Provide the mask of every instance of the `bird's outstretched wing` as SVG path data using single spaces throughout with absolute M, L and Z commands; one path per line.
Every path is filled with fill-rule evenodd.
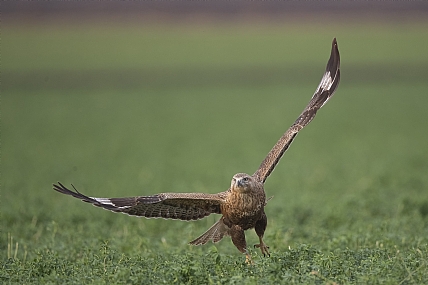
M 253 176 L 260 181 L 264 183 L 267 178 L 273 170 L 286 150 L 287 150 L 299 131 L 304 127 L 310 123 L 315 116 L 317 111 L 331 98 L 338 85 L 340 78 L 340 57 L 336 38 L 334 38 L 332 44 L 331 54 L 324 74 L 319 85 L 316 90 L 309 103 L 294 123 L 284 134 L 270 151 Z
M 69 190 L 62 184 L 58 182 L 58 185 L 54 184 L 53 189 L 63 194 L 70 195 L 83 201 L 108 210 L 135 216 L 141 216 L 149 218 L 159 218 L 185 220 L 197 220 L 214 213 L 220 214 L 220 205 L 224 200 L 226 193 L 222 192 L 217 194 L 193 193 L 162 193 L 150 196 L 142 196 L 122 198 L 101 198 L 89 197 L 80 193 L 73 187 L 75 191 Z

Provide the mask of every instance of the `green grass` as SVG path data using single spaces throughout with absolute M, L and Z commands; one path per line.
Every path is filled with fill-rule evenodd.
M 426 23 L 349 25 L 342 23 L 323 25 L 293 23 L 273 25 L 177 25 L 95 24 L 25 26 L 2 24 L 1 170 L 0 229 L 0 283 L 9 284 L 51 283 L 98 284 L 198 283 L 229 284 L 301 283 L 428 284 L 428 142 L 427 121 L 428 30 Z M 328 58 L 332 37 L 337 37 L 342 58 L 342 80 L 335 96 L 319 113 L 314 121 L 301 132 L 265 185 L 268 196 L 275 195 L 266 208 L 269 224 L 264 238 L 272 253 L 271 258 L 263 258 L 258 251 L 251 249 L 255 264 L 249 267 L 228 238 L 215 245 L 192 247 L 186 244 L 208 228 L 219 216 L 191 222 L 140 219 L 104 211 L 50 190 L 53 182 L 73 183 L 82 193 L 99 197 L 146 195 L 161 192 L 218 192 L 226 190 L 234 173 L 241 172 L 253 173 L 275 142 L 300 113 L 318 84 Z M 247 230 L 247 241 L 250 246 L 258 241 L 255 233 Z

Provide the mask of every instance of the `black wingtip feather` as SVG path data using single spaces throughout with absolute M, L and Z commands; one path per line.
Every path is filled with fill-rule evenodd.
M 340 67 L 340 56 L 338 48 L 338 46 L 336 38 L 334 38 L 332 42 L 332 46 L 331 53 L 329 60 L 327 64 L 326 71 L 329 71 L 331 75 L 336 74 L 337 71 Z
M 62 183 L 58 182 L 57 181 L 58 185 L 53 183 L 53 190 L 54 190 L 63 194 L 72 196 L 86 202 L 94 204 L 99 204 L 99 202 L 92 198 L 80 193 L 72 184 L 72 186 L 75 191 L 75 192 L 65 187 Z
M 108 210 L 113 211 L 118 211 L 117 207 L 113 205 L 107 204 L 102 203 L 91 197 L 85 195 L 81 193 L 75 188 L 73 184 L 71 184 L 75 192 L 65 187 L 64 185 L 57 181 L 58 185 L 54 184 L 53 183 L 53 188 L 54 190 L 63 194 L 72 196 L 85 202 L 93 204 L 94 206 L 101 207 Z

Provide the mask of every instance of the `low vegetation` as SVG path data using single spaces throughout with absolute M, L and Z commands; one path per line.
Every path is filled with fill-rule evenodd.
M 336 25 L 322 28 L 282 25 L 217 27 L 206 24 L 205 29 L 187 26 L 92 25 L 62 26 L 2 27 L 2 142 L 0 233 L 0 283 L 7 284 L 311 284 L 428 284 L 428 219 L 427 82 L 428 62 L 426 41 L 428 28 L 423 23 L 392 25 L 368 24 L 357 26 Z M 332 37 L 337 37 L 342 59 L 342 79 L 337 92 L 309 126 L 301 132 L 266 183 L 267 196 L 275 196 L 267 205 L 268 225 L 265 238 L 272 254 L 267 259 L 251 248 L 254 264 L 249 267 L 228 238 L 217 244 L 191 248 L 187 243 L 213 224 L 217 217 L 191 222 L 140 219 L 108 212 L 54 192 L 51 185 L 59 181 L 91 196 L 106 197 L 145 195 L 161 192 L 218 192 L 227 189 L 232 175 L 238 172 L 252 173 L 276 141 L 300 113 L 318 84 L 328 58 Z M 250 245 L 257 243 L 256 233 L 247 230 L 247 240 Z

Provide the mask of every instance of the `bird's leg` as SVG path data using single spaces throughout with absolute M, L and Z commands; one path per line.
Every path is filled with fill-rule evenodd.
M 260 243 L 259 244 L 255 244 L 254 247 L 256 248 L 260 248 L 261 251 L 264 256 L 270 256 L 270 254 L 268 250 L 269 248 L 263 241 L 262 237 L 259 236 Z
M 269 257 L 270 255 L 270 254 L 268 250 L 269 248 L 263 241 L 263 237 L 267 224 L 267 218 L 265 214 L 264 212 L 260 220 L 257 221 L 255 225 L 255 230 L 259 238 L 260 243 L 253 246 L 256 248 L 260 248 L 261 251 L 264 256 L 268 255 Z
M 230 229 L 230 235 L 233 243 L 237 248 L 240 252 L 246 255 L 246 263 L 249 264 L 253 264 L 251 257 L 246 247 L 246 242 L 244 230 L 239 226 L 237 225 L 233 225 Z
M 252 260 L 251 256 L 247 250 L 246 253 L 246 258 L 245 262 L 250 265 L 254 264 L 254 262 Z

